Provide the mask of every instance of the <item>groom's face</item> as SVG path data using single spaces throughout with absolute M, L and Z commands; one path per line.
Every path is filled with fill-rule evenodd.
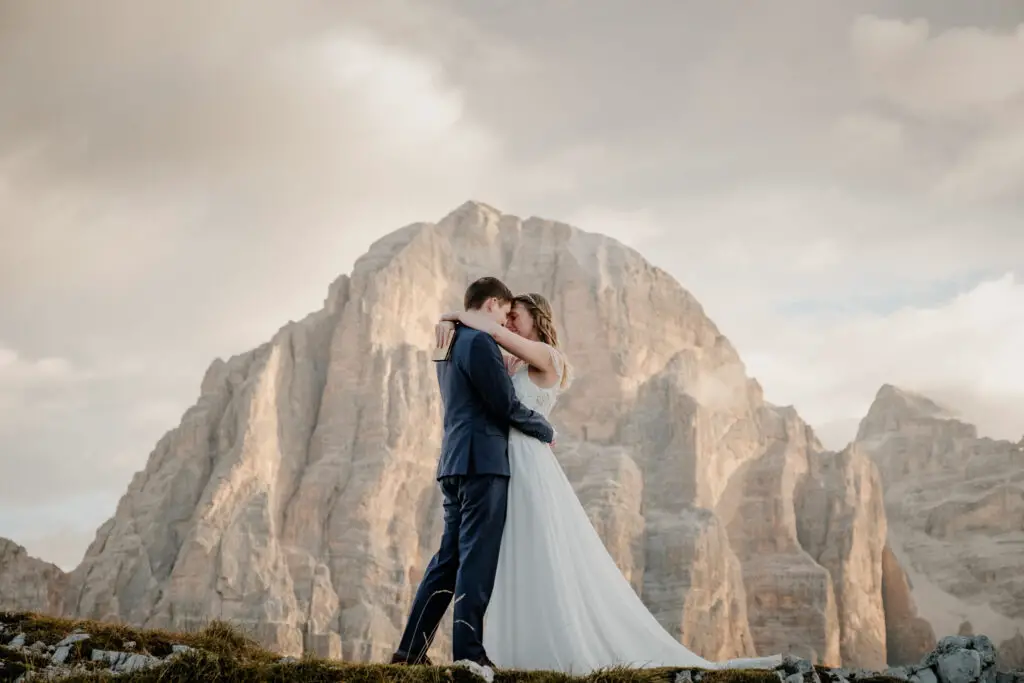
M 494 321 L 503 326 L 505 325 L 512 307 L 511 302 L 503 302 L 496 298 L 491 298 L 484 305 L 483 310 L 492 317 Z

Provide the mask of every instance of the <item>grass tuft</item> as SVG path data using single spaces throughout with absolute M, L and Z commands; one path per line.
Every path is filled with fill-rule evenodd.
M 0 645 L 0 680 L 14 680 L 28 671 L 43 668 L 49 664 L 49 657 L 30 653 L 23 653 Z

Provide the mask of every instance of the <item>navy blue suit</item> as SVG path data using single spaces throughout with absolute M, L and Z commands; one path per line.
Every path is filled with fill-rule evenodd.
M 444 407 L 444 433 L 437 473 L 444 499 L 444 530 L 439 549 L 429 564 L 418 589 L 397 654 L 413 663 L 425 655 L 438 625 L 454 596 L 456 600 L 453 636 L 453 659 L 484 660 L 485 654 L 482 642 L 483 619 L 493 588 L 506 512 L 508 480 L 510 473 L 507 449 L 510 426 L 550 444 L 555 432 L 543 416 L 522 406 L 516 396 L 496 342 L 487 334 L 458 325 L 449 360 L 437 363 L 436 369 Z

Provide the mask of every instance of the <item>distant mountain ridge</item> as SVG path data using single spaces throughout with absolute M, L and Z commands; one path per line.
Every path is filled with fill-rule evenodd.
M 23 611 L 37 611 L 55 615 L 63 613 L 63 601 L 67 586 L 68 575 L 56 565 L 30 556 L 25 548 L 11 540 L 0 537 L 0 610 Z

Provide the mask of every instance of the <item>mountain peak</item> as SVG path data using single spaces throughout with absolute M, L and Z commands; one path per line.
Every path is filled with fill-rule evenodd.
M 480 211 L 501 214 L 502 212 L 494 206 L 478 200 L 471 199 L 466 201 L 451 212 L 451 214 Z
M 815 569 L 783 517 L 747 531 L 732 549 L 704 559 L 705 542 L 726 549 L 725 527 L 735 516 L 711 516 L 727 490 L 749 492 L 760 510 L 763 486 L 742 484 L 754 460 L 773 473 L 781 470 L 774 457 L 808 459 L 809 442 L 795 417 L 765 421 L 760 387 L 749 379 L 737 352 L 682 285 L 623 243 L 552 220 L 507 214 L 479 201 L 468 201 L 437 221 L 414 223 L 382 237 L 330 288 L 327 307 L 283 328 L 272 340 L 211 368 L 198 401 L 159 443 L 71 577 L 68 601 L 78 617 L 108 616 L 182 630 L 201 625 L 211 616 L 259 625 L 259 640 L 286 655 L 311 650 L 350 661 L 386 658 L 408 605 L 395 602 L 411 597 L 427 539 L 439 537 L 435 472 L 442 415 L 434 365 L 428 361 L 438 315 L 459 305 L 467 284 L 483 274 L 501 277 L 513 291 L 536 291 L 547 297 L 558 320 L 564 352 L 583 370 L 558 404 L 559 446 L 589 509 L 608 510 L 602 526 L 613 554 L 627 573 L 668 596 L 697 575 L 694 596 L 730 595 L 728 608 L 699 623 L 685 622 L 678 608 L 667 618 L 673 633 L 698 633 L 706 653 L 724 659 L 755 653 L 741 563 L 759 569 L 765 543 L 791 550 L 783 560 L 799 577 L 817 571 L 813 610 L 826 602 L 828 571 Z M 834 627 L 799 618 L 804 605 L 794 605 L 794 629 L 758 632 L 766 649 L 782 642 L 810 642 L 814 651 L 839 659 Z M 770 509 L 784 495 L 797 515 L 791 479 L 778 478 L 766 494 Z M 633 539 L 656 535 L 669 540 L 639 559 Z M 751 585 L 761 595 L 773 591 L 775 605 L 786 602 L 774 576 L 772 586 Z M 706 508 L 683 526 L 679 518 L 690 508 Z M 697 600 L 694 613 L 715 614 L 712 604 Z M 784 453 L 763 446 L 792 439 Z M 440 632 L 437 649 L 448 647 Z
M 0 554 L 4 554 L 8 553 L 12 554 L 25 551 L 24 547 L 11 540 L 4 537 L 0 537 Z
M 922 394 L 890 384 L 885 384 L 880 387 L 866 415 L 860 423 L 857 439 L 863 440 L 899 429 L 907 423 L 946 421 L 957 420 L 956 416 L 948 409 Z
M 52 615 L 60 614 L 63 608 L 63 593 L 66 587 L 67 575 L 57 566 L 31 556 L 23 546 L 9 539 L 0 537 L 0 594 L 3 603 L 0 608 L 15 611 L 34 611 Z
M 954 417 L 951 412 L 925 395 L 890 384 L 883 384 L 878 391 L 868 415 L 875 411 L 896 412 L 909 417 L 940 419 L 950 419 Z

